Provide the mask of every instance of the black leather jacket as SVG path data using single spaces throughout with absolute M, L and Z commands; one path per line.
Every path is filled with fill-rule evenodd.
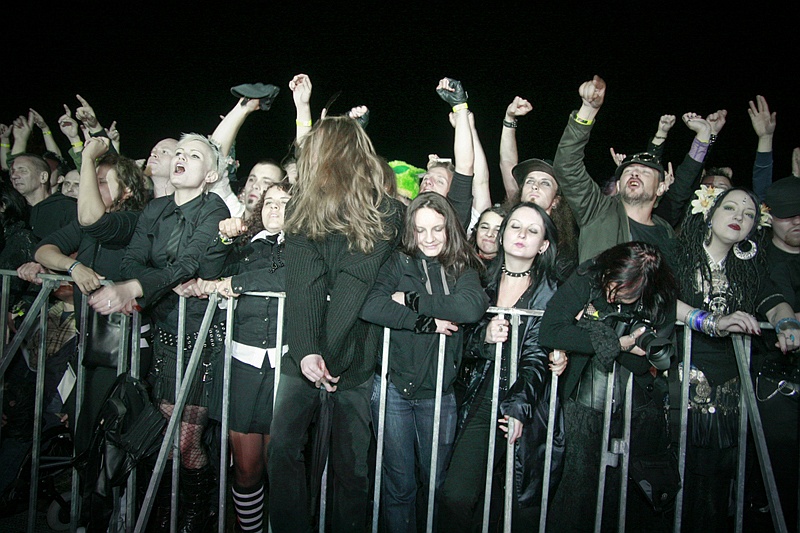
M 517 502 L 521 508 L 539 504 L 541 496 L 541 489 L 549 411 L 551 373 L 548 367 L 548 355 L 539 344 L 539 330 L 542 317 L 522 317 L 520 328 L 520 353 L 517 369 L 519 375 L 509 391 L 508 369 L 509 343 L 504 344 L 500 383 L 500 412 L 521 421 L 523 425 L 523 433 L 516 446 L 515 459 L 515 486 Z M 493 376 L 495 345 L 484 343 L 487 324 L 494 315 L 487 314 L 468 334 L 464 353 L 465 363 L 473 365 L 467 380 L 467 390 L 459 411 L 458 438 L 484 396 Z M 559 403 L 556 410 L 550 485 L 551 494 L 559 482 L 563 467 L 564 445 L 564 418 Z M 522 308 L 544 310 L 548 301 L 556 291 L 556 284 L 552 281 L 542 281 L 527 290 L 520 299 Z M 497 302 L 497 280 L 492 280 L 485 289 L 493 305 Z M 496 446 L 505 446 L 505 439 L 499 438 Z

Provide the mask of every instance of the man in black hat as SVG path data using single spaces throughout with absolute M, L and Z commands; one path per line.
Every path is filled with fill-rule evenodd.
M 578 111 L 572 113 L 558 147 L 553 165 L 562 194 L 572 210 L 580 229 L 579 246 L 579 259 L 582 263 L 614 245 L 634 240 L 648 242 L 666 252 L 668 243 L 675 233 L 669 223 L 652 214 L 657 200 L 667 189 L 664 169 L 658 157 L 646 152 L 627 157 L 616 169 L 618 195 L 611 197 L 603 195 L 598 184 L 591 178 L 584 165 L 584 153 L 595 118 L 603 102 L 606 89 L 605 83 L 598 75 L 592 80 L 583 83 L 578 90 L 583 104 Z
M 754 367 L 757 371 L 756 388 L 765 437 L 786 523 L 792 525 L 797 524 L 799 455 L 798 440 L 798 424 L 800 420 L 800 384 L 797 379 L 798 367 L 796 354 L 783 354 L 775 347 L 776 337 L 774 331 L 764 330 L 761 337 L 754 337 L 753 347 L 756 354 Z M 788 176 L 775 182 L 766 190 L 765 201 L 772 217 L 772 238 L 766 249 L 770 278 L 800 319 L 800 231 L 800 177 Z

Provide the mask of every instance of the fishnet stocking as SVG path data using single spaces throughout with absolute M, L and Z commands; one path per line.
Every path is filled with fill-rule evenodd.
M 188 469 L 199 469 L 208 464 L 208 456 L 202 444 L 202 436 L 209 419 L 208 407 L 188 405 L 184 407 L 180 428 L 180 440 L 181 464 Z M 168 421 L 173 414 L 174 404 L 162 400 L 158 408 Z

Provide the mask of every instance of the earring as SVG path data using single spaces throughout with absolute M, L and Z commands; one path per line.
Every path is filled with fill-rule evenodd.
M 755 242 L 751 240 L 747 240 L 750 246 L 749 250 L 745 251 L 742 250 L 741 245 L 743 241 L 736 244 L 733 249 L 734 254 L 738 259 L 746 261 L 751 259 L 756 256 L 757 250 L 757 246 Z

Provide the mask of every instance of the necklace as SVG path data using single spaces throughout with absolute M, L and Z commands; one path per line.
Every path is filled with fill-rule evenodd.
M 708 251 L 704 248 L 708 266 L 711 274 L 710 285 L 706 283 L 702 283 L 704 298 L 704 302 L 709 310 L 715 313 L 724 315 L 728 314 L 729 308 L 727 299 L 729 288 L 729 284 L 726 276 L 724 272 L 724 266 L 725 260 L 717 262 L 713 259 Z
M 530 276 L 532 271 L 532 267 L 525 271 L 521 272 L 511 272 L 507 270 L 505 263 L 501 265 L 501 271 L 510 277 L 519 278 Z

